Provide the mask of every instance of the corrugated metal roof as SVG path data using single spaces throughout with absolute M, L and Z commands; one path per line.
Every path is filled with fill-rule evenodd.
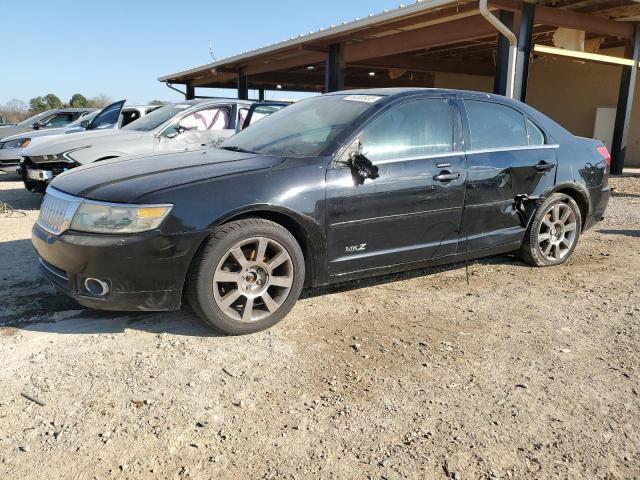
M 314 32 L 303 34 L 253 50 L 247 51 L 240 54 L 171 74 L 159 77 L 159 81 L 169 81 L 176 78 L 220 67 L 232 63 L 238 62 L 251 57 L 289 48 L 308 42 L 321 40 L 327 37 L 343 34 L 366 27 L 391 20 L 447 5 L 458 3 L 462 4 L 467 2 L 457 0 L 417 0 L 414 4 L 408 5 L 401 4 L 397 8 L 390 10 L 385 10 L 377 14 L 370 14 L 365 18 L 357 18 L 349 22 L 345 21 L 338 25 L 332 25 L 326 28 L 321 28 Z

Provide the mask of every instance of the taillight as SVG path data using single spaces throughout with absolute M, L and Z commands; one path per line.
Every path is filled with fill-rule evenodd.
M 597 151 L 603 158 L 609 167 L 610 167 L 611 161 L 611 156 L 606 146 L 600 146 L 602 147 L 597 147 Z

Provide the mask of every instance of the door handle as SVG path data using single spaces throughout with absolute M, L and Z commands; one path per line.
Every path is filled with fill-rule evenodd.
M 540 161 L 535 167 L 535 169 L 539 172 L 545 172 L 550 170 L 554 168 L 555 164 L 544 162 L 546 161 Z
M 460 173 L 452 173 L 444 171 L 444 172 L 434 176 L 433 179 L 437 181 L 444 182 L 448 182 L 460 178 Z

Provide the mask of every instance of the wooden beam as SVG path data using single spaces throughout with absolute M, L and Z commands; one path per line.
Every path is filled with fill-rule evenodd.
M 577 29 L 587 32 L 628 39 L 632 39 L 634 35 L 634 25 L 630 23 L 616 21 L 601 17 L 564 10 L 560 10 L 548 7 L 539 6 L 536 8 L 535 23 L 560 27 Z
M 393 80 L 383 75 L 377 75 L 374 77 L 367 76 L 359 77 L 351 75 L 347 75 L 344 80 L 345 88 L 371 88 L 394 87 L 431 87 L 433 83 L 433 79 L 429 78 L 414 79 L 406 78 L 400 78 Z M 251 84 L 279 84 L 283 86 L 301 85 L 322 88 L 324 87 L 324 77 L 320 75 L 306 74 L 278 73 L 266 73 L 251 78 Z
M 356 43 L 345 45 L 344 50 L 344 61 L 348 64 L 371 58 L 375 58 L 409 52 L 447 44 L 480 38 L 497 34 L 495 28 L 479 15 L 450 22 L 446 22 L 423 28 Z
M 252 64 L 248 64 L 244 69 L 246 75 L 250 76 L 263 73 L 289 69 L 292 68 L 324 62 L 326 58 L 326 54 L 321 52 L 310 52 L 305 54 L 283 59 L 268 61 L 257 62 Z
M 541 6 L 536 6 L 535 24 L 548 25 L 558 27 L 570 28 L 592 33 L 627 39 L 633 39 L 634 35 L 634 25 L 631 23 L 612 20 L 604 17 L 551 7 Z M 513 0 L 490 0 L 490 6 L 502 9 L 515 11 L 520 9 L 520 2 Z
M 594 54 L 580 51 L 576 51 L 536 44 L 534 47 L 534 52 L 569 57 L 579 59 L 585 61 L 589 61 L 626 66 L 633 66 L 635 60 L 599 54 Z
M 417 72 L 435 72 L 458 73 L 484 75 L 493 75 L 495 70 L 493 63 L 489 62 L 461 60 L 455 59 L 442 59 L 412 55 L 392 55 L 385 57 L 362 60 L 351 64 L 350 66 L 369 68 L 396 69 L 404 69 Z
M 237 74 L 235 73 L 231 74 L 227 73 L 211 73 L 210 75 L 189 81 L 189 83 L 195 87 L 204 86 L 213 83 L 223 83 L 232 82 L 236 80 Z
M 329 52 L 329 48 L 325 46 L 320 46 L 308 44 L 303 44 L 299 46 L 299 50 L 304 51 L 311 51 L 316 52 L 327 53 Z

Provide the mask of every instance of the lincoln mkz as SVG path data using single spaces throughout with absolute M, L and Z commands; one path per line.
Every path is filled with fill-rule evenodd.
M 185 299 L 208 324 L 227 334 L 244 334 L 270 327 L 283 318 L 294 305 L 304 288 L 514 251 L 534 266 L 554 266 L 571 257 L 582 232 L 601 219 L 609 199 L 609 153 L 601 142 L 577 137 L 528 105 L 490 94 L 434 89 L 385 89 L 332 93 L 301 101 L 277 112 L 223 142 L 219 148 L 107 161 L 70 170 L 56 178 L 49 187 L 32 235 L 41 270 L 51 282 L 86 307 L 111 310 L 176 310 Z

